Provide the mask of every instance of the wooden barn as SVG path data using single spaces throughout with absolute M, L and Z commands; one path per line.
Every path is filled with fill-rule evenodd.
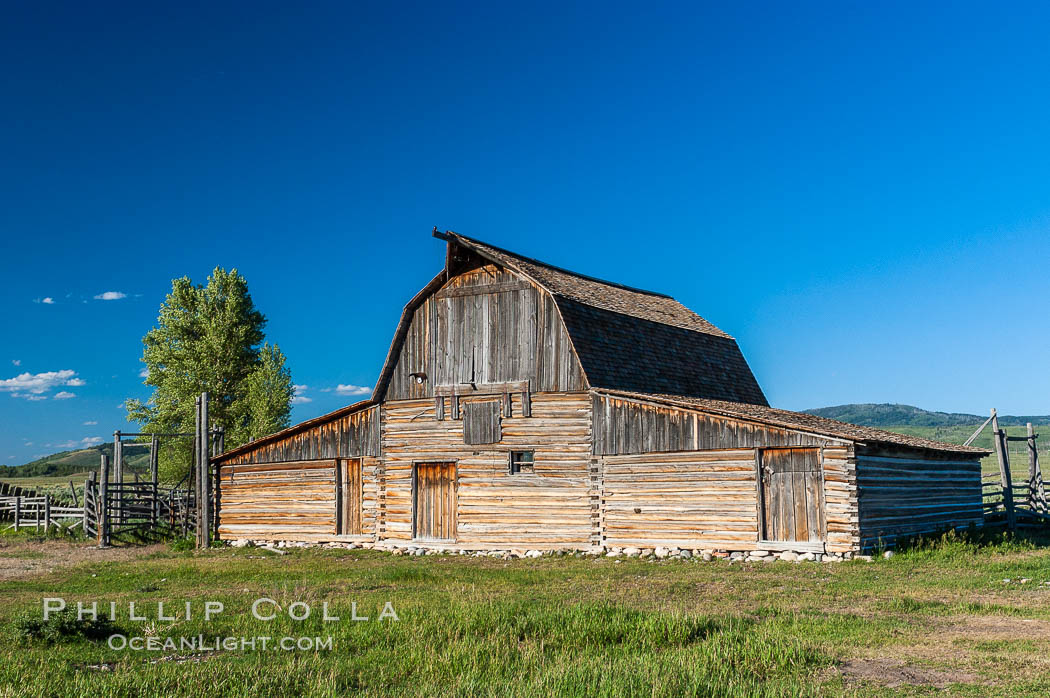
M 734 339 L 672 298 L 577 274 L 451 232 L 435 235 L 446 241 L 445 266 L 406 306 L 371 398 L 229 451 L 217 457 L 220 487 L 219 534 L 224 540 L 329 541 L 463 549 L 586 549 L 674 547 L 717 552 L 782 551 L 847 556 L 903 536 L 981 522 L 980 450 L 915 438 L 770 407 Z

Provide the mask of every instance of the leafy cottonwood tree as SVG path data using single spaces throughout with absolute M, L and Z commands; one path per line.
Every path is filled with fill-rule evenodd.
M 171 290 L 161 307 L 157 325 L 145 335 L 143 357 L 148 373 L 145 383 L 155 389 L 149 401 L 128 400 L 127 407 L 130 418 L 140 423 L 145 432 L 193 432 L 195 398 L 205 391 L 209 393 L 210 422 L 225 427 L 225 447 L 230 448 L 289 426 L 290 404 L 295 390 L 283 355 L 277 345 L 263 344 L 266 318 L 257 310 L 248 291 L 246 280 L 234 269 L 229 272 L 217 266 L 204 285 L 195 285 L 188 277 L 173 280 Z M 191 447 L 188 439 L 163 441 L 160 466 L 163 480 L 178 480 L 189 470 Z

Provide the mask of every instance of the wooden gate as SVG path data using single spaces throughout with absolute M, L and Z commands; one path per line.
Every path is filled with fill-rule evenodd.
M 823 488 L 820 466 L 819 450 L 815 448 L 782 448 L 778 449 L 764 449 L 759 452 L 762 478 L 762 508 L 763 540 L 796 542 L 824 540 L 826 533 Z
M 415 468 L 414 527 L 414 537 L 419 539 L 438 540 L 454 540 L 456 535 L 457 514 L 456 483 L 456 465 L 450 462 L 417 464 Z
M 337 462 L 337 490 L 336 494 L 337 510 L 337 533 L 343 535 L 358 535 L 362 533 L 362 490 L 361 463 L 360 459 L 344 459 Z

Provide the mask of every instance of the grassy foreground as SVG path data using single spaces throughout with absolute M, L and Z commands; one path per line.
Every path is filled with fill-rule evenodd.
M 369 551 L 300 549 L 283 556 L 257 549 L 178 552 L 165 545 L 122 560 L 98 561 L 88 553 L 72 566 L 0 582 L 0 696 L 105 695 L 255 696 L 270 695 L 609 695 L 927 695 L 943 690 L 963 696 L 1050 695 L 1050 585 L 1050 550 L 1023 541 L 973 542 L 952 538 L 875 562 L 730 564 L 723 562 L 617 560 L 564 557 L 509 561 L 446 556 L 410 558 Z M 331 650 L 115 651 L 104 640 L 84 637 L 96 633 L 159 638 L 197 636 L 331 638 Z M 40 622 L 43 597 L 118 605 L 114 623 Z M 0 563 L 37 558 L 62 541 L 38 542 L 7 535 L 0 537 Z M 273 621 L 260 621 L 250 615 L 253 600 L 270 597 L 283 609 Z M 296 601 L 311 605 L 311 617 L 297 622 L 286 615 Z M 204 601 L 224 602 L 224 612 L 205 623 Z M 167 614 L 182 609 L 176 621 L 158 621 L 156 602 L 164 600 Z M 388 601 L 400 620 L 376 620 Z M 150 620 L 129 620 L 129 601 Z M 340 622 L 322 621 L 322 602 Z M 351 621 L 351 602 L 369 621 Z M 191 602 L 192 618 L 184 619 L 186 601 Z

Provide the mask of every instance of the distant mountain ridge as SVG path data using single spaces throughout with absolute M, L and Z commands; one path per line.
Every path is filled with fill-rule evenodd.
M 113 442 L 107 442 L 93 447 L 55 453 L 19 466 L 0 466 L 0 478 L 35 477 L 51 477 L 66 476 L 98 469 L 100 465 L 100 456 L 104 453 L 113 459 Z M 148 466 L 148 445 L 132 444 L 125 442 L 125 463 L 132 469 L 141 469 Z
M 979 425 L 987 419 L 987 415 L 981 416 L 972 414 L 929 411 L 910 405 L 887 403 L 882 404 L 858 403 L 804 410 L 804 412 L 818 416 L 860 425 L 882 428 L 898 426 L 925 427 L 946 427 L 968 425 Z M 999 414 L 999 423 L 1004 426 L 1023 426 L 1030 421 L 1034 425 L 1050 425 L 1050 415 L 1036 416 L 1016 416 Z

